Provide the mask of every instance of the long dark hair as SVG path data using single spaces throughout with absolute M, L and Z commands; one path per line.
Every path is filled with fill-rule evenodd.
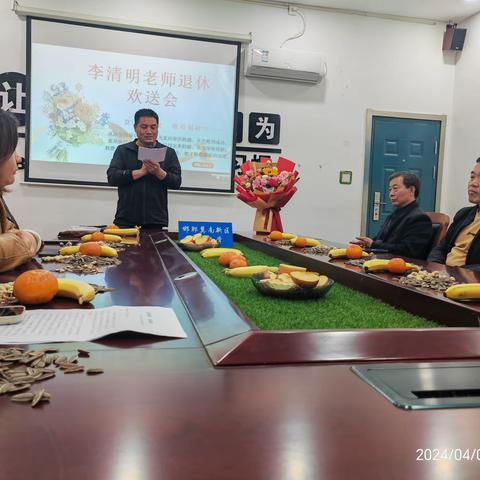
M 17 134 L 18 123 L 15 117 L 11 114 L 0 109 L 0 163 L 7 161 L 12 156 L 16 149 L 18 141 L 18 132 Z

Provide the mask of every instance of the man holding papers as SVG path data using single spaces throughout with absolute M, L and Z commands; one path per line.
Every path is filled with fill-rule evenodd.
M 135 113 L 134 127 L 137 137 L 134 141 L 118 146 L 107 171 L 108 183 L 118 187 L 118 196 L 117 209 L 114 222 L 117 226 L 124 228 L 139 226 L 146 228 L 160 228 L 168 226 L 168 208 L 167 189 L 179 189 L 181 184 L 181 168 L 175 150 L 157 142 L 159 120 L 157 115 L 152 109 L 141 109 Z

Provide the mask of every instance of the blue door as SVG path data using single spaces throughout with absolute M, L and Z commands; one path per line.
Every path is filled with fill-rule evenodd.
M 416 174 L 420 179 L 421 185 L 419 198 L 417 200 L 421 208 L 425 211 L 435 211 L 436 177 L 440 136 L 440 121 L 434 120 L 425 120 L 389 117 L 373 116 L 372 121 L 372 130 L 369 185 L 367 217 L 367 237 L 373 237 L 377 234 L 385 219 L 394 209 L 390 202 L 388 192 L 388 178 L 392 173 L 400 171 L 408 171 Z

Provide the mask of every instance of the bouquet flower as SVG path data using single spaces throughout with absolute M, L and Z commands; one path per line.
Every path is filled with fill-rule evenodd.
M 242 174 L 235 176 L 234 180 L 236 185 L 237 198 L 246 203 L 257 210 L 253 228 L 256 233 L 268 233 L 274 230 L 283 231 L 280 215 L 281 208 L 285 206 L 297 190 L 294 185 L 298 180 L 298 173 L 295 169 L 295 163 L 280 156 L 277 163 L 272 163 L 267 159 L 263 159 L 259 162 L 246 162 L 241 166 Z

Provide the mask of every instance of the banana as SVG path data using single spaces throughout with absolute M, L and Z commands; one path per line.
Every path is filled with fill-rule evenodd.
M 285 240 L 290 240 L 298 237 L 297 236 L 297 235 L 289 233 L 282 233 L 282 238 Z
M 389 259 L 371 259 L 373 260 L 368 260 L 364 262 L 363 267 L 366 272 L 387 271 L 388 269 Z
M 321 242 L 319 240 L 311 238 L 306 237 L 307 245 L 307 247 L 313 247 L 320 246 Z
M 76 254 L 80 252 L 80 246 L 69 246 L 65 247 L 61 247 L 59 251 L 59 255 L 72 255 Z M 100 256 L 112 257 L 116 257 L 118 254 L 117 250 L 111 247 L 103 245 L 101 245 L 101 252 Z
M 201 251 L 200 254 L 203 258 L 211 258 L 218 257 L 222 254 L 228 252 L 233 252 L 239 255 L 243 255 L 243 254 L 240 250 L 232 248 L 210 248 Z
M 101 248 L 101 256 L 111 257 L 115 257 L 119 255 L 118 254 L 117 250 L 113 248 L 108 246 L 102 245 Z
M 123 237 L 121 241 L 122 244 L 133 245 L 139 245 L 140 243 L 140 241 L 138 237 Z
M 304 237 L 307 243 L 306 246 L 309 247 L 313 247 L 320 246 L 321 244 L 321 242 L 317 240 L 312 238 Z M 295 246 L 295 242 L 298 237 L 297 236 L 293 236 L 289 238 L 290 242 L 293 246 Z
M 480 283 L 472 283 L 468 284 L 459 284 L 451 286 L 443 293 L 448 298 L 454 300 L 475 300 L 480 299 Z
M 59 249 L 59 255 L 73 255 L 79 252 L 79 246 L 67 246 Z
M 69 279 L 63 278 L 58 278 L 58 291 L 56 296 L 70 298 L 77 300 L 79 304 L 92 301 L 95 297 L 95 291 L 93 287 L 88 283 L 80 280 Z
M 334 248 L 329 251 L 328 255 L 333 259 L 342 258 L 348 258 L 346 252 L 346 248 Z M 362 252 L 362 257 L 365 258 L 371 256 L 366 252 Z
M 255 266 L 239 267 L 231 269 L 225 269 L 224 272 L 227 276 L 230 276 L 240 278 L 248 278 L 253 275 L 263 273 L 267 271 L 276 272 L 278 271 L 278 267 L 265 266 L 261 265 L 257 265 Z
M 388 271 L 389 259 L 371 259 L 373 260 L 368 260 L 364 262 L 363 267 L 366 272 Z M 406 270 L 420 270 L 420 266 L 410 263 L 406 263 Z
M 406 264 L 407 270 L 413 270 L 417 271 L 417 272 L 421 270 L 421 267 L 415 264 L 409 263 L 407 262 Z
M 110 234 L 120 236 L 136 235 L 139 234 L 139 228 L 134 228 L 122 229 L 118 228 L 118 229 L 107 228 L 103 230 L 104 235 L 105 234 Z
M 346 258 L 346 248 L 334 248 L 330 250 L 328 255 L 332 258 Z
M 104 233 L 104 237 L 102 241 L 114 243 L 119 243 L 122 241 L 122 237 L 118 236 L 120 235 L 105 234 Z M 81 237 L 81 241 L 83 242 L 87 242 L 92 241 L 92 234 L 88 234 Z

